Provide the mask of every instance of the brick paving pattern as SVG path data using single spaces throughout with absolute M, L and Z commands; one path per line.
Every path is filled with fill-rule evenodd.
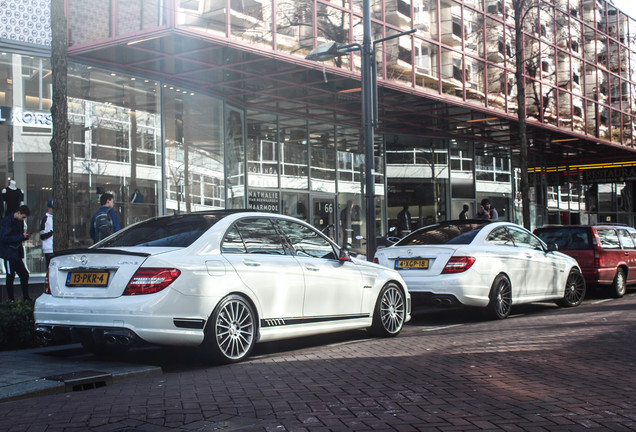
M 568 310 L 547 306 L 502 321 L 460 320 L 436 323 L 427 318 L 416 317 L 399 337 L 391 339 L 364 339 L 260 356 L 236 365 L 213 367 L 197 365 L 151 377 L 133 378 L 97 389 L 0 403 L 0 432 L 141 432 L 276 431 L 520 431 L 533 432 L 598 431 L 636 431 L 636 343 L 636 294 L 632 293 L 622 299 L 592 303 Z

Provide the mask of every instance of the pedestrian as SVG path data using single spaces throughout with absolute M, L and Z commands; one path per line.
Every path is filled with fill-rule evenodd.
M 31 301 L 28 289 L 29 273 L 23 261 L 24 255 L 24 250 L 22 242 L 31 238 L 31 233 L 24 233 L 24 222 L 30 214 L 30 209 L 25 205 L 21 205 L 15 212 L 4 217 L 0 221 L 0 257 L 4 260 L 6 279 L 6 287 L 9 300 L 14 300 L 13 286 L 16 273 L 20 279 L 23 299 Z
M 498 220 L 498 214 L 497 210 L 493 207 L 488 199 L 484 198 L 481 202 L 481 207 L 479 212 L 477 213 L 476 218 L 479 219 L 493 220 L 494 221 Z
M 397 224 L 399 236 L 403 237 L 404 236 L 410 233 L 411 229 L 411 215 L 408 209 L 408 205 L 404 204 L 402 210 L 398 214 L 397 219 Z
M 101 207 L 96 211 L 91 220 L 89 232 L 92 239 L 96 243 L 121 229 L 117 213 L 113 208 L 114 204 L 114 196 L 110 193 L 105 193 L 100 196 L 100 201 Z
M 463 210 L 460 213 L 458 218 L 460 219 L 458 220 L 465 220 L 469 219 L 468 213 L 469 209 L 469 205 L 468 204 L 464 204 L 463 206 Z
M 53 253 L 53 200 L 49 200 L 47 203 L 47 212 L 41 220 L 40 223 L 40 238 L 42 245 L 42 250 L 45 257 L 46 264 L 47 270 Z

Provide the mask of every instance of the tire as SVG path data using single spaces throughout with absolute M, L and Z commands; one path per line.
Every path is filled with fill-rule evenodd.
M 378 298 L 374 309 L 372 326 L 370 327 L 370 331 L 374 336 L 385 337 L 393 337 L 398 335 L 402 329 L 406 318 L 406 305 L 404 292 L 397 284 L 390 282 L 383 287 Z
M 615 298 L 620 298 L 624 296 L 626 292 L 626 279 L 625 272 L 622 268 L 618 268 L 614 279 L 612 284 L 610 288 L 610 295 Z
M 504 319 L 508 317 L 511 311 L 512 305 L 511 283 L 507 276 L 503 274 L 499 274 L 495 279 L 491 287 L 490 293 L 489 295 L 490 301 L 486 309 L 488 315 L 494 319 Z
M 206 324 L 204 340 L 202 346 L 205 356 L 214 363 L 221 364 L 226 364 L 240 362 L 249 356 L 255 344 L 256 338 L 256 316 L 251 306 L 246 299 L 238 295 L 229 295 L 219 303 Z
M 564 307 L 574 307 L 579 305 L 585 297 L 586 291 L 586 283 L 579 269 L 572 269 L 567 279 L 563 298 L 556 301 L 557 305 Z

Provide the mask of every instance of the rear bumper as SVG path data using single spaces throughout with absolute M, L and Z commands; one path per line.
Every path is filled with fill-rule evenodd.
M 443 307 L 449 307 L 461 305 L 479 307 L 486 307 L 489 303 L 490 284 L 480 280 L 478 276 L 467 276 L 464 273 L 456 275 L 446 275 L 443 277 L 432 277 L 428 280 L 424 281 L 420 280 L 409 280 L 408 276 L 404 277 L 414 305 L 425 305 Z
M 153 344 L 176 346 L 199 346 L 204 338 L 204 325 L 218 299 L 214 297 L 185 296 L 173 290 L 156 294 L 102 299 L 62 298 L 44 294 L 37 299 L 34 314 L 37 332 L 43 337 L 61 341 L 68 340 L 77 341 L 82 337 L 87 337 L 125 340 L 138 345 L 141 341 Z
M 607 268 L 587 270 L 583 269 L 583 276 L 585 280 L 587 285 L 607 285 L 612 284 L 617 270 L 617 269 L 613 267 L 611 268 Z
M 82 342 L 91 340 L 97 343 L 101 343 L 126 346 L 137 346 L 144 345 L 144 341 L 133 331 L 125 328 L 111 327 L 83 327 L 62 325 L 42 324 L 36 324 L 36 335 L 40 338 L 48 342 L 68 343 L 77 342 Z

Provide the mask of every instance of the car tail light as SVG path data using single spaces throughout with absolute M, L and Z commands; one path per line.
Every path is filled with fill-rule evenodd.
M 379 259 L 376 257 L 374 257 L 373 261 L 375 264 L 379 264 Z
M 443 274 L 456 273 L 460 273 L 465 271 L 469 269 L 473 265 L 475 261 L 475 257 L 463 256 L 457 256 L 455 257 L 451 257 L 450 259 L 441 273 Z
M 595 237 L 594 236 L 592 240 L 594 254 L 593 255 L 594 263 L 594 267 L 599 268 L 601 265 L 601 249 Z
M 50 282 L 49 281 L 49 270 L 47 269 L 44 282 L 44 294 L 51 294 Z
M 139 295 L 156 293 L 162 290 L 172 283 L 181 274 L 180 270 L 172 268 L 140 268 L 133 276 L 126 287 L 123 295 Z

